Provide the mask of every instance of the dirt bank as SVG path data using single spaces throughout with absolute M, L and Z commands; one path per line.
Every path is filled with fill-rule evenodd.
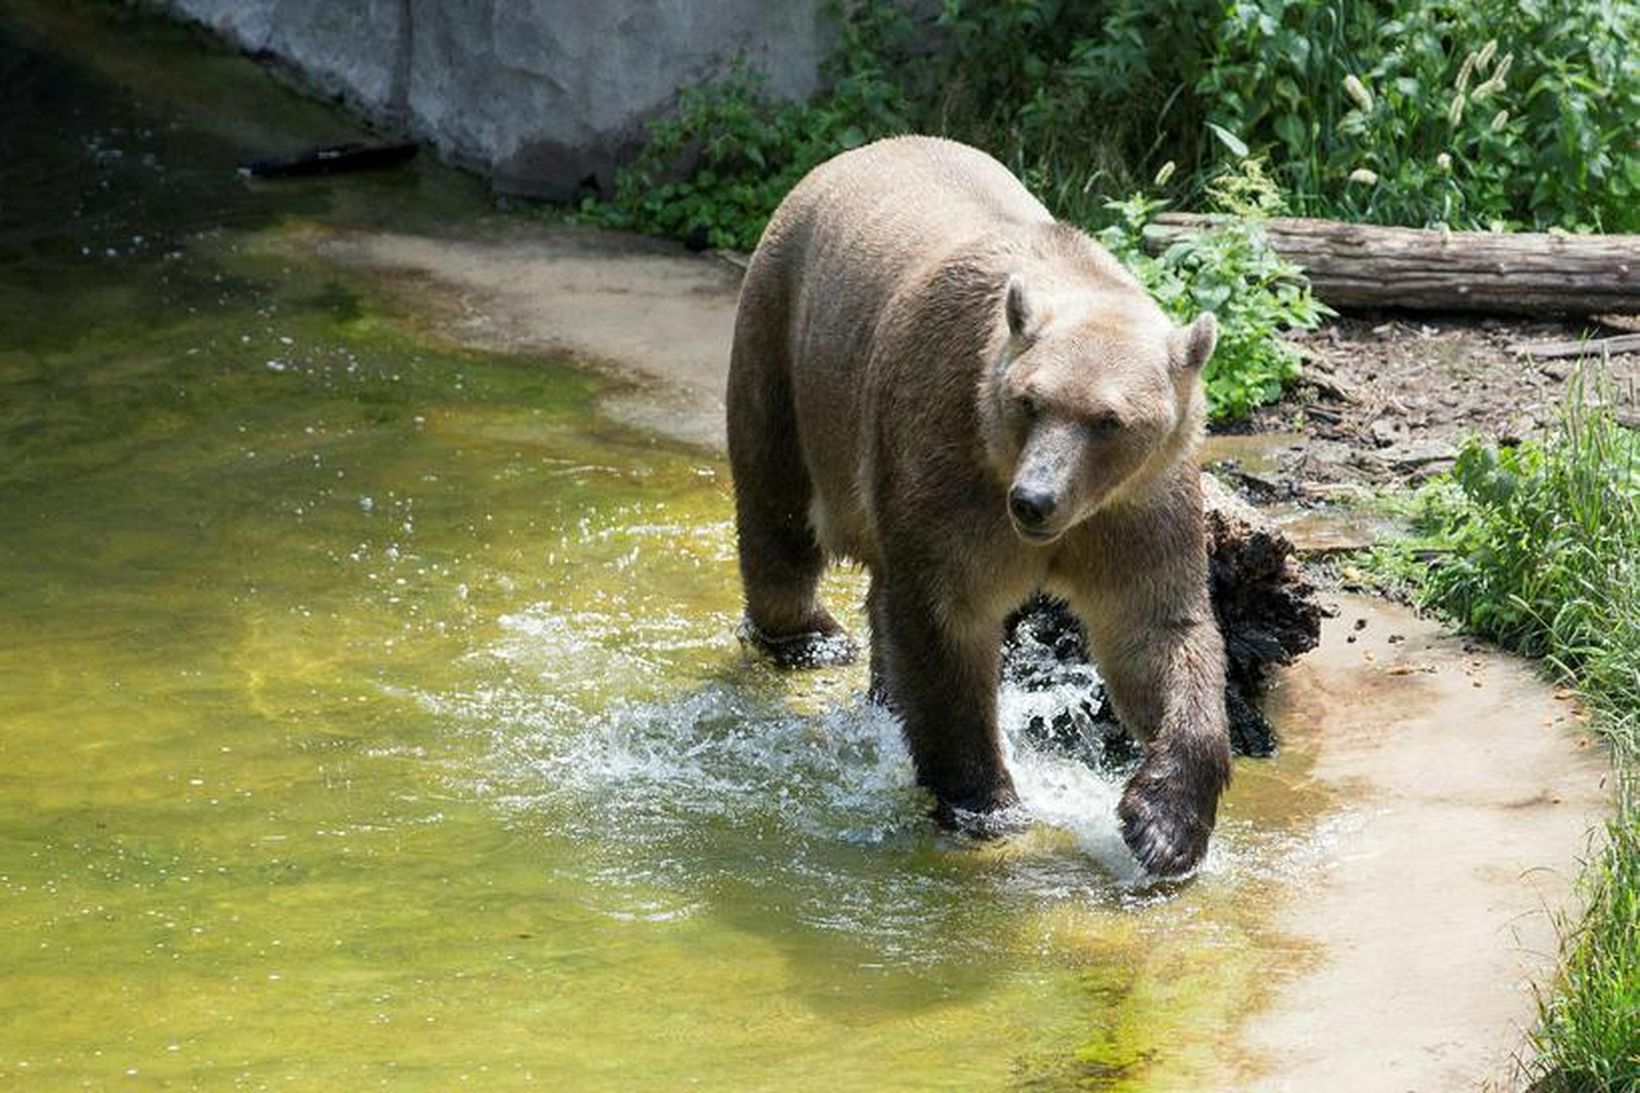
M 1449 468 L 1461 444 L 1472 434 L 1515 441 L 1541 434 L 1553 422 L 1582 364 L 1575 358 L 1536 359 L 1520 351 L 1523 346 L 1576 341 L 1614 332 L 1601 324 L 1509 321 L 1468 316 L 1437 318 L 1379 316 L 1339 318 L 1318 331 L 1293 338 L 1306 354 L 1304 377 L 1284 402 L 1257 411 L 1249 424 L 1252 435 L 1277 436 L 1254 463 L 1229 463 L 1225 469 L 1246 489 L 1263 499 L 1321 502 L 1412 483 Z M 1610 357 L 1609 370 L 1620 414 L 1635 417 L 1640 352 Z M 1282 435 L 1301 431 L 1303 444 L 1285 444 Z

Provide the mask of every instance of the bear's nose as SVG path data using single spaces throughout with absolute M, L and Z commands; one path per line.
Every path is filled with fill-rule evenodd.
M 1011 489 L 1009 496 L 1009 507 L 1014 518 L 1023 527 L 1033 529 L 1038 528 L 1045 524 L 1055 511 L 1056 501 L 1055 497 L 1047 491 L 1021 486 L 1016 486 Z

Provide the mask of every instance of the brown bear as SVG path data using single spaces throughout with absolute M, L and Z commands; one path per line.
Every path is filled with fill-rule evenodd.
M 1202 859 L 1231 766 L 1225 718 L 1223 645 L 1209 601 L 1200 478 L 1191 456 L 1204 428 L 1200 374 L 1216 343 L 1212 314 L 1177 328 L 1115 259 L 1079 229 L 1057 222 L 1002 165 L 978 150 L 939 138 L 891 138 L 839 155 L 804 177 L 774 214 L 750 262 L 740 299 L 727 393 L 729 442 L 747 617 L 741 635 L 788 666 L 836 663 L 852 657 L 853 643 L 815 597 L 827 559 L 850 559 L 868 566 L 872 691 L 900 712 L 919 781 L 931 791 L 946 822 L 974 822 L 1018 803 L 999 745 L 996 705 L 1003 620 L 1037 589 L 1062 598 L 1080 617 L 1121 722 L 1142 741 L 1145 753 L 1118 806 L 1124 839 L 1144 867 L 1158 876 L 1186 873 Z

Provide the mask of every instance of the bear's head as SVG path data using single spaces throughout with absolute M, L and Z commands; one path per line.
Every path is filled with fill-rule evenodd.
M 1202 433 L 1205 411 L 1201 372 L 1216 346 L 1216 319 L 1206 312 L 1186 327 L 1175 326 L 1135 283 L 1090 289 L 1086 282 L 1057 284 L 1051 277 L 1030 282 L 1014 273 L 1001 296 L 1007 334 L 982 391 L 987 447 L 993 465 L 1006 484 L 1009 515 L 1018 536 L 1030 543 L 1047 544 L 1102 507 L 1134 496 L 1192 452 Z

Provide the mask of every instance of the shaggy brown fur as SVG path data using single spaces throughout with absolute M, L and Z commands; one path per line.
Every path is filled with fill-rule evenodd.
M 1200 369 L 1213 351 L 1213 316 L 1175 328 L 1118 262 L 1083 233 L 1055 221 L 1001 165 L 975 149 L 929 137 L 885 140 L 837 157 L 806 176 L 777 211 L 751 261 L 740 302 L 728 391 L 728 425 L 749 638 L 789 664 L 832 663 L 852 655 L 852 645 L 815 596 L 827 558 L 853 558 L 870 568 L 872 692 L 899 708 L 920 781 L 934 793 L 946 818 L 996 813 L 1018 800 L 1001 756 L 996 720 L 999 646 L 1003 619 L 1037 588 L 1064 598 L 1080 616 L 1122 722 L 1144 742 L 1145 756 L 1118 807 L 1125 839 L 1146 868 L 1164 876 L 1189 871 L 1202 857 L 1230 768 L 1224 705 L 1224 652 L 1208 599 L 1200 482 L 1190 454 L 1203 429 Z

